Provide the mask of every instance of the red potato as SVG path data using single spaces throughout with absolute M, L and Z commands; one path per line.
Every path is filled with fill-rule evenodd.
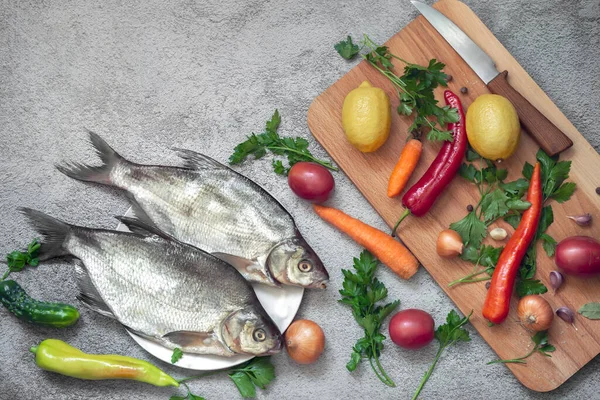
M 580 275 L 585 275 L 600 274 L 600 243 L 594 238 L 586 236 L 573 236 L 562 240 L 556 248 L 555 264 L 567 274 Z
M 389 333 L 390 337 L 394 343 L 403 348 L 410 349 L 419 349 L 430 343 L 434 338 L 434 321 L 430 314 L 422 310 L 416 309 L 406 309 L 395 314 L 390 321 L 389 328 Z
M 292 166 L 288 174 L 288 183 L 293 192 L 301 198 L 319 203 L 328 199 L 334 188 L 334 180 L 332 175 L 328 169 L 318 164 L 310 162 L 298 162 Z

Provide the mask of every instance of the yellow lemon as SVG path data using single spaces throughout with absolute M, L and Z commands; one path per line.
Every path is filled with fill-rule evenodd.
M 504 160 L 508 158 L 513 154 L 517 147 L 519 142 L 521 132 L 520 125 L 517 113 L 511 102 L 503 96 L 492 94 L 479 95 L 468 109 L 466 117 L 466 127 L 468 140 L 472 147 L 482 156 L 491 160 Z
M 359 87 L 351 91 L 345 98 L 342 109 L 342 125 L 347 138 L 357 149 L 363 152 L 374 152 L 387 140 L 390 132 L 391 120 L 391 115 L 390 100 L 386 94 L 382 89 L 372 86 L 368 81 L 364 81 Z

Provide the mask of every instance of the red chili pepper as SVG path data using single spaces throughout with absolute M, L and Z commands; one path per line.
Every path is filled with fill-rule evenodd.
M 510 302 L 516 277 L 522 260 L 536 233 L 542 206 L 542 198 L 540 164 L 536 163 L 530 182 L 527 198 L 531 205 L 523 214 L 519 225 L 502 252 L 500 256 L 493 274 L 490 287 L 487 293 L 483 309 L 483 316 L 492 323 L 499 324 L 505 320 L 509 312 Z
M 420 180 L 411 187 L 402 198 L 402 203 L 407 208 L 400 218 L 392 231 L 393 236 L 400 223 L 409 213 L 419 217 L 427 213 L 441 193 L 455 176 L 459 169 L 467 149 L 467 138 L 465 124 L 465 115 L 459 97 L 449 90 L 445 90 L 444 94 L 446 104 L 458 110 L 459 118 L 458 122 L 448 124 L 448 130 L 452 131 L 453 137 L 453 142 L 445 141 L 435 159 Z

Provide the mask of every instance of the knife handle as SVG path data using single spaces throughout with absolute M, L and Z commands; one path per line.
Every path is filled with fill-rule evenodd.
M 571 147 L 574 143 L 565 134 L 554 125 L 539 111 L 507 82 L 508 71 L 504 71 L 487 84 L 490 91 L 495 94 L 501 95 L 509 99 L 514 106 L 518 114 L 521 123 L 528 132 L 540 146 L 548 155 L 553 156 Z

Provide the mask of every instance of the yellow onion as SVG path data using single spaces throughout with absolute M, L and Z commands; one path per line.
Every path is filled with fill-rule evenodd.
M 458 255 L 462 253 L 463 249 L 463 244 L 461 236 L 455 231 L 450 229 L 447 229 L 440 232 L 437 240 L 436 247 L 437 254 L 443 257 L 453 257 Z
M 301 364 L 312 364 L 318 359 L 324 350 L 325 342 L 325 337 L 323 331 L 318 324 L 310 320 L 297 320 L 290 325 L 285 333 L 285 338 L 286 348 L 289 355 L 293 360 Z
M 538 295 L 528 295 L 519 300 L 517 311 L 518 317 L 524 327 L 537 332 L 547 330 L 551 325 L 554 317 L 554 313 L 548 302 L 542 297 Z

